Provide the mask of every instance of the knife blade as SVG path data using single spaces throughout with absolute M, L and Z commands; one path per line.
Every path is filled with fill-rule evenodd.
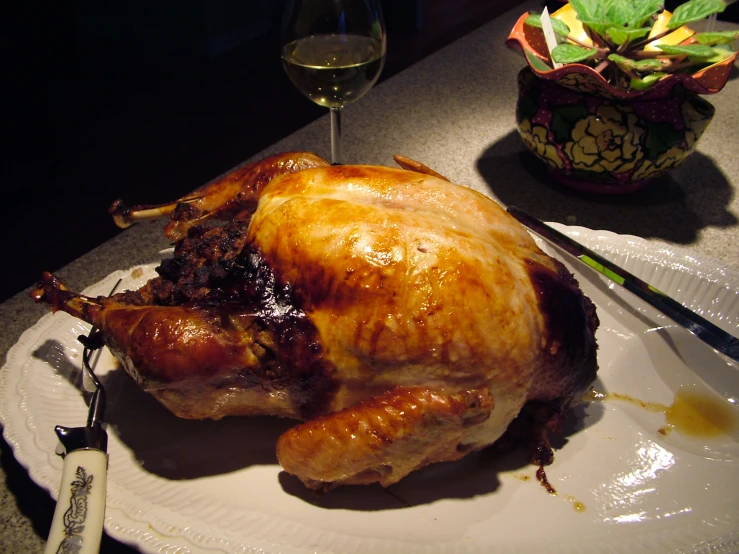
M 621 286 L 663 313 L 690 332 L 690 333 L 735 362 L 739 362 L 739 339 L 728 333 L 651 285 L 564 234 L 518 208 L 513 205 L 506 210 L 522 224 L 544 239 L 561 248 L 566 252 Z

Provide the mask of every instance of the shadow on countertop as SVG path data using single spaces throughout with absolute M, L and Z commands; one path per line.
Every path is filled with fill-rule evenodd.
M 491 192 L 506 206 L 516 206 L 543 220 L 665 241 L 685 245 L 693 243 L 703 229 L 710 227 L 726 228 L 739 224 L 735 215 L 728 211 L 733 192 L 727 179 L 711 159 L 698 151 L 694 152 L 683 165 L 639 191 L 628 195 L 600 195 L 584 193 L 558 184 L 547 172 L 544 165 L 524 147 L 517 132 L 513 131 L 487 149 L 476 162 L 477 169 L 486 182 Z

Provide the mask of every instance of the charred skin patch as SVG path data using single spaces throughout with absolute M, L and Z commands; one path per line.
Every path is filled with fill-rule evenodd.
M 204 212 L 200 207 L 188 202 L 179 202 L 171 215 L 171 219 L 175 221 L 188 221 L 196 219 L 202 216 Z
M 529 462 L 535 465 L 543 466 L 551 464 L 554 459 L 554 453 L 549 438 L 549 432 L 560 432 L 563 416 L 558 402 L 543 402 L 534 400 L 527 402 L 516 417 L 509 425 L 505 432 L 495 443 L 495 450 L 503 452 L 511 451 L 516 448 L 522 448 L 527 451 Z
M 544 382 L 537 388 L 541 391 L 535 400 L 553 401 L 558 399 L 546 396 L 546 389 L 569 392 L 563 396 L 575 404 L 596 378 L 597 367 L 595 332 L 599 324 L 595 307 L 591 300 L 581 292 L 576 279 L 561 262 L 554 260 L 556 272 L 533 261 L 527 262 L 530 278 L 538 297 L 540 309 L 544 317 L 546 343 L 543 347 L 552 371 L 547 372 L 548 380 L 557 381 L 564 386 L 551 388 L 551 383 Z M 561 406 L 562 411 L 572 406 Z
M 263 363 L 256 371 L 273 380 L 275 384 L 283 382 L 289 387 L 292 397 L 305 419 L 326 411 L 337 385 L 333 376 L 335 368 L 324 360 L 318 331 L 302 309 L 291 286 L 282 283 L 257 249 L 248 245 L 233 262 L 227 274 L 206 298 L 199 301 L 199 305 L 213 307 L 216 313 L 223 313 L 236 307 L 242 312 L 246 310 L 263 332 L 257 335 L 258 346 L 264 350 Z
M 248 386 L 267 386 L 271 388 L 287 388 L 302 417 L 307 419 L 326 410 L 337 385 L 333 378 L 334 368 L 324 360 L 317 330 L 300 306 L 291 286 L 283 285 L 258 250 L 248 245 L 233 256 L 219 256 L 210 264 L 200 262 L 215 249 L 226 250 L 231 253 L 239 246 L 246 231 L 245 227 L 230 228 L 230 224 L 221 229 L 197 230 L 193 235 L 207 236 L 210 245 L 205 245 L 202 240 L 197 241 L 197 249 L 186 247 L 179 249 L 178 255 L 158 270 L 161 276 L 158 290 L 166 290 L 165 282 L 172 285 L 167 301 L 185 301 L 185 305 L 214 314 L 214 324 L 238 332 L 247 333 L 255 338 L 252 348 L 260 363 L 255 367 L 249 367 L 229 378 L 224 385 L 237 383 Z M 238 329 L 241 322 L 249 328 Z

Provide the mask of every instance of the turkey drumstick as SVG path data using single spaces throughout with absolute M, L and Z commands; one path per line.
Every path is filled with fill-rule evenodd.
M 115 201 L 109 209 L 117 226 L 126 228 L 138 221 L 168 217 L 172 220 L 165 228 L 165 235 L 173 241 L 183 238 L 189 229 L 211 218 L 226 220 L 244 210 L 253 210 L 256 206 L 261 190 L 270 180 L 279 175 L 313 167 L 323 167 L 330 164 L 312 153 L 298 152 L 290 152 L 275 155 L 241 167 L 206 185 L 172 202 L 159 205 L 144 204 L 131 207 L 126 206 L 120 199 Z

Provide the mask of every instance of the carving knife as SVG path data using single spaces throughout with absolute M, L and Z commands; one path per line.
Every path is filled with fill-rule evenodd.
M 571 238 L 516 207 L 511 206 L 507 211 L 522 224 L 544 239 L 559 247 L 582 262 L 623 287 L 666 315 L 705 343 L 734 361 L 739 363 L 739 339 L 726 332 L 649 284 Z

